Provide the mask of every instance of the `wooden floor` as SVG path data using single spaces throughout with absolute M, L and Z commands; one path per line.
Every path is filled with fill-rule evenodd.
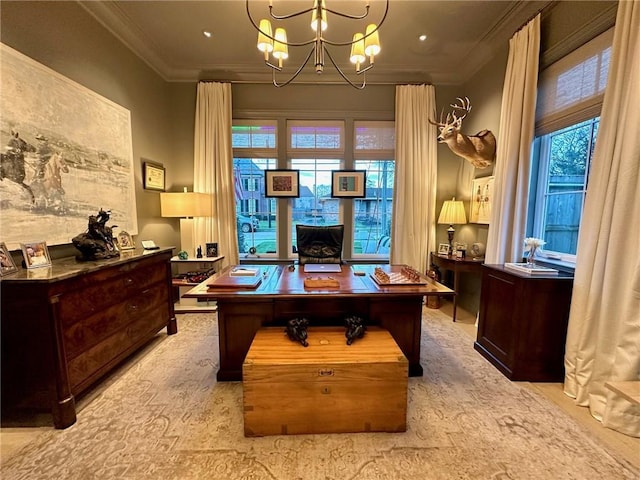
M 565 394 L 562 383 L 515 382 L 532 390 L 545 397 L 555 404 L 595 437 L 636 467 L 640 469 L 640 438 L 635 438 L 605 427 L 591 415 L 588 408 L 575 405 L 573 399 Z M 477 338 L 476 317 L 457 307 L 456 325 L 474 340 Z M 441 311 L 451 316 L 452 312 L 452 303 L 443 302 Z
M 523 386 L 537 392 L 547 398 L 572 417 L 579 424 L 612 450 L 636 467 L 640 469 L 640 439 L 631 437 L 607 428 L 591 416 L 588 409 L 574 405 L 573 400 L 564 394 L 562 383 L 539 383 L 517 382 Z M 0 462 L 19 451 L 24 446 L 33 440 L 39 434 L 52 428 L 48 426 L 43 427 L 17 428 L 0 428 Z M 463 334 L 469 335 L 472 340 L 476 338 L 476 317 L 458 307 L 456 324 Z M 452 315 L 452 305 L 447 302 L 443 302 L 441 309 L 444 314 Z M 81 411 L 83 404 L 92 401 L 90 397 L 79 400 L 78 410 Z

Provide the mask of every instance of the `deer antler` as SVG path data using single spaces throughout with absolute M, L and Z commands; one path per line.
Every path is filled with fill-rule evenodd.
M 457 96 L 457 99 L 460 105 L 456 104 L 450 104 L 451 107 L 456 110 L 461 110 L 466 111 L 462 117 L 456 117 L 454 112 L 454 120 L 462 121 L 471 110 L 472 108 L 470 101 L 467 97 L 462 98 Z
M 435 122 L 428 118 L 428 122 L 435 126 L 440 127 L 445 127 L 446 125 L 443 121 L 444 110 L 442 110 L 440 116 L 440 122 Z M 448 120 L 449 114 L 447 117 L 447 122 Z M 435 115 L 435 110 L 434 112 L 434 117 Z

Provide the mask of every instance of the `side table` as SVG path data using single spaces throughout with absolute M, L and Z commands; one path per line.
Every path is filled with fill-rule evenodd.
M 216 302 L 214 300 L 204 301 L 199 301 L 191 298 L 187 299 L 181 297 L 184 293 L 198 284 L 186 280 L 181 278 L 177 278 L 174 270 L 174 277 L 172 280 L 172 286 L 178 289 L 178 299 L 174 305 L 175 314 L 186 313 L 213 312 L 217 310 Z M 223 260 L 225 256 L 181 259 L 177 256 L 173 256 L 170 261 L 174 265 L 176 265 L 178 275 L 195 271 L 206 271 L 214 268 L 215 264 Z
M 430 255 L 431 264 L 434 264 L 442 270 L 448 270 L 453 272 L 453 289 L 455 293 L 453 297 L 453 321 L 456 322 L 457 301 L 459 290 L 459 274 L 462 272 L 468 272 L 480 274 L 482 273 L 482 266 L 484 262 L 484 258 L 458 258 L 446 255 L 439 255 L 433 252 Z M 444 283 L 443 278 L 440 283 Z

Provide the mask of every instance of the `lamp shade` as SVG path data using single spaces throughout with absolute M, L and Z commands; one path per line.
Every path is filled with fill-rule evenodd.
M 379 35 L 377 29 L 378 27 L 374 24 L 369 24 L 366 29 L 365 48 L 365 54 L 371 58 L 371 59 L 380 52 L 381 49 L 379 39 Z
M 364 42 L 362 33 L 355 33 L 353 36 L 353 42 L 351 48 L 351 52 L 350 59 L 351 63 L 358 64 L 364 63 L 366 59 L 364 51 Z
M 287 34 L 284 28 L 277 28 L 275 32 L 275 39 L 273 52 L 273 56 L 277 59 L 281 59 L 283 60 L 288 58 Z
M 451 225 L 456 224 L 466 224 L 467 222 L 463 201 L 456 201 L 454 197 L 452 200 L 444 202 L 438 221 L 439 224 L 447 224 Z
M 260 22 L 260 30 L 258 34 L 257 49 L 263 52 L 269 52 L 269 53 L 273 51 L 273 41 L 270 37 L 272 36 L 272 30 L 270 21 L 266 19 L 262 19 Z
M 161 206 L 161 217 L 204 217 L 212 215 L 212 197 L 210 194 L 194 192 L 190 192 L 170 193 L 164 192 L 160 194 Z
M 318 1 L 322 2 L 321 3 L 321 31 L 325 31 L 327 27 L 327 20 L 326 11 L 324 3 L 324 0 L 314 0 L 314 4 L 313 8 L 312 15 L 311 27 L 313 31 L 317 31 L 317 26 L 318 14 L 317 16 Z

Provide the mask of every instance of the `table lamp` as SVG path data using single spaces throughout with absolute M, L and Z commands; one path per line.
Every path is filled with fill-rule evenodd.
M 193 192 L 188 192 L 185 186 L 183 192 L 176 193 L 164 192 L 160 193 L 161 209 L 161 217 L 180 217 L 181 249 L 187 252 L 190 258 L 194 258 L 194 248 L 195 250 L 193 217 L 204 217 L 212 215 L 212 194 Z
M 449 244 L 449 255 L 453 255 L 452 243 L 455 231 L 453 224 L 466 224 L 467 222 L 463 201 L 456 201 L 454 196 L 451 201 L 445 201 L 442 207 L 438 220 L 438 224 L 449 224 L 449 227 L 447 231 Z

